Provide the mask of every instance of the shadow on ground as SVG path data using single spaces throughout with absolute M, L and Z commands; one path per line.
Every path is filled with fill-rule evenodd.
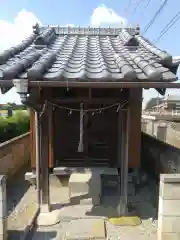
M 38 231 L 37 233 L 36 228 L 35 230 L 31 230 L 33 231 L 31 232 L 27 235 L 26 240 L 37 240 L 35 239 L 40 240 L 54 240 L 57 236 L 57 231 Z M 24 235 L 24 232 L 22 231 L 21 231 L 12 230 L 8 231 L 8 240 L 19 240 L 23 239 Z
M 29 182 L 25 180 L 25 173 L 29 171 L 30 167 L 28 165 L 24 166 L 12 177 L 12 178 L 7 181 L 7 211 L 9 216 L 13 210 L 17 205 L 20 201 L 21 199 L 25 194 L 29 188 L 30 186 Z
M 136 195 L 128 197 L 128 209 L 130 215 L 139 216 L 142 220 L 146 220 L 151 218 L 156 220 L 157 216 L 158 204 L 158 192 L 156 183 L 150 180 L 149 183 L 146 183 L 138 188 L 136 192 Z M 117 186 L 111 187 L 109 188 L 104 188 L 103 194 L 100 205 L 97 206 L 89 204 L 90 207 L 85 207 L 84 216 L 91 217 L 105 217 L 109 218 L 119 216 L 117 211 L 120 200 L 120 196 L 118 194 Z M 72 212 L 72 216 L 79 216 L 78 209 L 82 200 L 88 200 L 89 196 L 88 194 L 81 195 L 75 196 L 71 198 L 71 202 L 63 203 L 59 203 L 53 204 L 52 209 L 64 209 L 71 209 L 71 211 L 75 211 L 74 214 Z M 68 217 L 70 212 L 67 210 Z

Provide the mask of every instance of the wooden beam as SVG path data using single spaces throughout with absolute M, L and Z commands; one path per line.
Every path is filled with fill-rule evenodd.
M 107 81 L 95 81 L 89 82 L 91 81 L 81 82 L 76 80 L 76 81 L 72 79 L 71 81 L 68 81 L 68 85 L 70 88 L 74 88 L 78 87 L 83 88 L 120 88 L 169 88 L 180 88 L 180 83 L 174 82 L 167 82 L 163 81 L 159 82 L 156 81 L 152 82 L 146 81 L 138 82 L 132 81 L 134 82 L 126 82 L 128 81 L 120 82 L 114 82 L 107 79 Z M 61 79 L 58 81 L 43 80 L 41 81 L 29 81 L 29 86 L 32 87 L 67 87 L 67 81 L 62 80 L 62 82 Z M 0 80 L 0 87 L 13 87 L 13 85 L 12 80 Z

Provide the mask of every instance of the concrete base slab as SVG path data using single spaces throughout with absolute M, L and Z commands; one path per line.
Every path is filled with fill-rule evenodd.
M 39 216 L 37 218 L 37 225 L 40 226 L 51 226 L 56 224 L 60 222 L 60 209 L 55 209 L 57 210 L 53 210 L 47 213 L 40 212 Z
M 104 240 L 106 239 L 106 235 L 105 224 L 104 220 L 92 219 L 79 219 L 77 220 L 73 220 L 68 224 L 67 229 L 68 229 L 65 234 L 64 239 L 69 240 L 87 240 L 91 239 L 98 240 Z

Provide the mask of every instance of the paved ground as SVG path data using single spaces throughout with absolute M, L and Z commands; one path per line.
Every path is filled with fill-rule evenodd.
M 83 206 L 77 205 L 73 206 L 69 204 L 68 199 L 68 190 L 66 186 L 59 188 L 58 189 L 55 183 L 51 189 L 51 200 L 53 204 L 61 209 L 61 213 L 60 214 L 62 218 L 60 223 L 52 227 L 40 227 L 35 231 L 34 235 L 33 240 L 59 240 L 63 239 L 65 232 L 72 231 L 72 226 L 77 229 L 82 230 L 82 224 L 79 224 L 79 220 L 73 220 L 78 218 L 105 219 L 112 216 L 116 212 L 117 204 L 117 198 L 112 194 L 108 196 L 105 196 L 100 207 L 94 207 L 90 205 Z M 156 240 L 157 221 L 152 220 L 156 214 L 156 208 L 151 205 L 152 197 L 151 193 L 154 194 L 154 190 L 149 191 L 148 185 L 140 189 L 136 197 L 129 198 L 129 201 L 132 206 L 136 208 L 138 213 L 142 219 L 142 224 L 136 227 L 116 227 L 111 224 L 105 220 L 105 225 L 107 233 L 107 239 L 111 239 L 115 240 L 119 239 L 126 240 L 131 240 L 132 236 L 137 240 L 145 239 L 150 240 Z
M 56 180 L 51 181 L 51 201 L 54 207 L 59 207 L 61 210 L 61 216 L 62 218 L 60 223 L 51 227 L 38 227 L 34 232 L 33 240 L 62 240 L 65 232 L 72 231 L 72 227 L 81 230 L 82 224 L 79 224 L 77 218 L 105 219 L 113 216 L 116 212 L 118 199 L 113 191 L 111 193 L 107 191 L 104 195 L 101 206 L 96 208 L 90 205 L 83 206 L 77 205 L 69 205 L 68 194 L 67 179 L 65 179 L 60 182 Z M 151 197 L 155 195 L 155 189 L 153 184 L 149 184 L 141 187 L 138 191 L 136 197 L 129 197 L 129 203 L 135 208 L 142 219 L 142 224 L 136 227 L 116 227 L 112 225 L 105 220 L 105 225 L 107 233 L 107 239 L 117 240 L 115 239 L 131 240 L 132 236 L 137 240 L 155 240 L 156 238 L 157 221 L 151 221 L 156 215 L 156 207 L 157 199 Z M 9 239 L 15 240 L 21 237 L 24 229 L 32 217 L 36 209 L 35 200 L 36 202 L 36 195 L 34 187 L 30 187 L 24 179 L 24 173 L 27 169 L 23 169 L 14 179 L 13 184 L 8 184 L 8 209 L 9 213 L 8 220 Z

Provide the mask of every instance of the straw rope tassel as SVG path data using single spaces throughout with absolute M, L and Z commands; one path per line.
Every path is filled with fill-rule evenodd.
M 80 137 L 78 149 L 78 152 L 83 152 L 83 141 L 84 129 L 83 122 L 84 118 L 83 107 L 83 103 L 81 103 L 80 106 Z

